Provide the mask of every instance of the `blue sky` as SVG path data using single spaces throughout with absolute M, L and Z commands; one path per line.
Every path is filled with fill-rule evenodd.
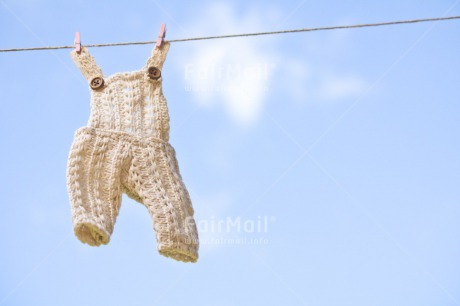
M 0 127 L 2 171 L 0 193 L 0 305 L 329 305 L 437 305 L 460 305 L 460 146 L 458 141 L 460 134 L 460 20 L 433 23 L 194 42 L 172 43 L 163 71 L 163 86 L 171 117 L 171 144 L 175 147 L 182 175 L 191 195 L 200 232 L 200 258 L 197 264 L 179 263 L 158 254 L 151 221 L 146 209 L 125 196 L 110 244 L 96 249 L 80 243 L 73 233 L 65 175 L 67 158 L 75 129 L 85 125 L 89 116 L 89 89 L 70 57 L 69 50 L 0 53 L 2 96 Z M 145 1 L 124 2 L 104 1 L 4 1 L 0 1 L 0 48 L 72 44 L 75 31 L 81 31 L 83 44 L 154 40 L 163 21 L 167 24 L 167 38 L 176 38 L 421 18 L 460 14 L 460 1 L 229 1 L 225 2 Z M 144 65 L 152 45 L 89 49 L 106 74 L 136 70 Z M 248 225 L 246 230 L 231 226 L 228 230 L 212 229 L 212 224 L 229 221 Z M 260 232 L 249 227 L 266 220 Z

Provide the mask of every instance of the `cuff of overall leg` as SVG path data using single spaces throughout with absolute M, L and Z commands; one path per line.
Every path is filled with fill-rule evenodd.
M 99 246 L 102 244 L 108 244 L 110 240 L 110 236 L 109 232 L 105 229 L 96 224 L 95 222 L 87 220 L 83 220 L 78 222 L 74 226 L 74 232 L 78 239 L 83 243 L 85 243 L 91 246 Z
M 158 250 L 161 255 L 174 259 L 178 261 L 195 263 L 198 259 L 198 246 L 197 242 L 189 241 L 184 242 L 177 242 L 169 244 L 158 244 Z

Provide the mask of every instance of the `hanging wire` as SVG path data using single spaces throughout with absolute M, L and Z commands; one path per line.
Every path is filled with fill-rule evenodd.
M 350 25 L 332 26 L 312 28 L 306 28 L 286 30 L 264 32 L 248 33 L 223 35 L 213 36 L 197 37 L 177 39 L 167 40 L 169 42 L 180 42 L 204 40 L 254 36 L 268 35 L 292 33 L 303 32 L 308 32 L 329 30 L 346 29 L 356 28 L 373 27 L 416 23 L 427 22 L 442 21 L 460 19 L 460 16 L 451 16 L 449 17 L 441 17 L 409 20 L 395 21 L 376 23 L 358 24 Z M 44 50 L 66 49 L 70 49 L 74 48 L 74 45 L 69 45 L 65 46 L 48 46 L 42 47 L 22 48 L 0 49 L 0 52 L 33 51 Z M 156 43 L 156 39 L 155 41 L 125 42 L 113 43 L 91 44 L 83 45 L 86 47 L 107 47 L 118 46 L 135 45 L 152 44 Z

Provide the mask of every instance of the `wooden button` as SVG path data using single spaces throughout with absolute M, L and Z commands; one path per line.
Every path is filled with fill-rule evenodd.
M 102 88 L 104 84 L 104 79 L 101 77 L 95 77 L 91 80 L 90 85 L 90 87 L 95 90 L 98 89 Z
M 161 76 L 161 70 L 156 67 L 152 66 L 148 68 L 148 75 L 150 79 L 158 80 Z

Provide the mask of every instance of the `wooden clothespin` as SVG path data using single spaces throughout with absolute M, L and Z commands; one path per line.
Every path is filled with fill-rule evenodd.
M 161 47 L 162 44 L 164 40 L 166 33 L 166 25 L 163 23 L 161 26 L 160 30 L 156 44 L 156 47 Z
M 79 54 L 81 53 L 81 45 L 80 32 L 76 32 L 75 37 L 74 43 L 76 52 Z

